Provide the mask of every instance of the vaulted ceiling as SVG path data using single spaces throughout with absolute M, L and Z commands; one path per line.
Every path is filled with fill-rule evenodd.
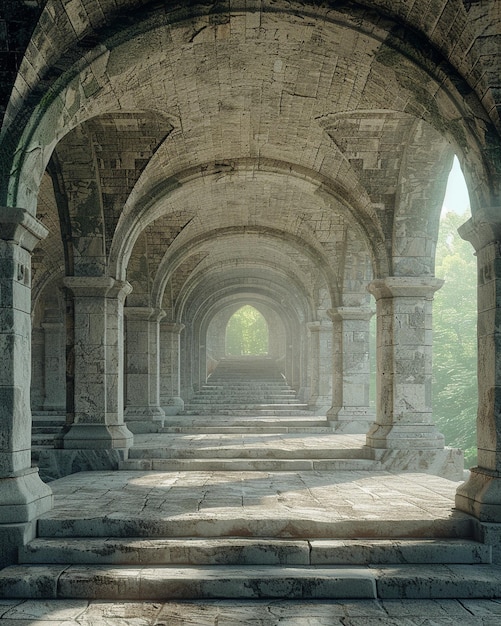
M 372 276 L 432 274 L 438 217 L 453 154 L 459 154 L 469 183 L 473 209 L 499 201 L 500 135 L 499 44 L 500 2 L 471 3 L 458 0 L 419 0 L 316 3 L 276 0 L 202 2 L 133 0 L 5 1 L 0 18 L 5 37 L 2 81 L 1 202 L 33 211 L 51 231 L 34 256 L 35 294 L 63 275 L 110 276 L 132 283 L 131 305 L 164 307 L 176 319 L 198 299 L 209 302 L 212 295 L 266 290 L 270 297 L 286 288 L 304 301 L 313 319 L 323 293 L 329 293 L 330 306 L 360 304 L 368 298 L 365 286 Z

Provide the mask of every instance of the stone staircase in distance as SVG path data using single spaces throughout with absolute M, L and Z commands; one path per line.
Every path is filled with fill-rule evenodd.
M 238 416 L 279 415 L 297 416 L 304 415 L 312 415 L 307 404 L 299 400 L 295 390 L 288 385 L 275 360 L 270 357 L 227 357 L 220 360 L 216 368 L 192 399 L 185 404 L 184 415 L 201 415 L 205 414 Z

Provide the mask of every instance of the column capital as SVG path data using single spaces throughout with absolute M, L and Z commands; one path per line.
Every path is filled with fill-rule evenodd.
M 107 297 L 120 299 L 125 302 L 125 298 L 131 293 L 133 289 L 131 285 L 127 281 L 123 281 L 115 280 L 113 285 L 110 288 L 106 295 Z
M 369 320 L 375 315 L 375 310 L 370 307 L 361 306 L 357 307 L 345 307 L 341 306 L 330 309 L 326 312 L 332 321 L 349 320 Z
M 150 307 L 133 307 L 125 306 L 124 311 L 125 316 L 129 319 L 149 321 L 159 321 L 163 319 L 166 315 L 166 313 L 163 309 Z
M 63 279 L 63 285 L 71 291 L 75 297 L 98 297 L 125 298 L 132 290 L 132 286 L 126 281 L 122 281 L 116 280 L 110 277 L 96 276 L 68 276 Z
M 330 320 L 316 320 L 318 321 L 307 322 L 306 325 L 307 329 L 311 332 L 318 332 L 330 330 L 332 329 L 332 324 Z
M 501 206 L 495 207 L 484 207 L 475 211 L 474 215 L 458 228 L 458 233 L 464 240 L 469 241 L 477 252 L 490 243 L 501 242 Z
M 165 318 L 163 319 L 161 326 L 164 331 L 174 334 L 179 334 L 184 330 L 185 326 L 184 324 L 174 322 Z
M 78 296 L 83 297 L 88 296 L 105 297 L 114 286 L 116 281 L 112 277 L 96 276 L 68 276 L 63 279 L 64 286 L 71 290 L 74 296 Z
M 49 232 L 47 228 L 35 217 L 25 209 L 14 207 L 0 207 L 0 239 L 6 241 L 11 241 L 30 252 L 31 252 L 39 241 L 46 238 Z
M 444 280 L 433 277 L 423 276 L 391 276 L 386 278 L 373 280 L 367 287 L 368 291 L 374 296 L 376 300 L 394 297 L 422 297 L 428 299 L 432 299 L 434 292 L 441 288 L 444 284 Z

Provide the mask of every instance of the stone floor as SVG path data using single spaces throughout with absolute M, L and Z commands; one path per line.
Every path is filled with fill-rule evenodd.
M 477 626 L 499 626 L 501 622 L 501 601 L 477 600 L 459 600 L 313 601 L 249 601 L 245 602 L 222 600 L 207 601 L 158 603 L 154 602 L 88 602 L 84 600 L 23 601 L 15 600 L 0 600 L 0 622 L 2 626 L 237 626 L 241 625 L 264 626 Z
M 65 536 L 66 529 L 75 536 L 80 528 L 84 534 L 90 519 L 100 529 L 97 535 L 132 527 L 137 536 L 147 536 L 151 529 L 166 537 L 179 536 L 181 527 L 186 536 L 237 536 L 242 529 L 257 536 L 308 537 L 356 537 L 370 531 L 374 537 L 437 536 L 463 536 L 471 523 L 469 516 L 454 510 L 454 494 L 459 483 L 428 474 L 395 474 L 383 471 L 169 471 L 80 472 L 50 483 L 55 495 L 55 508 L 40 519 L 40 528 Z M 314 626 L 333 625 L 355 626 L 483 624 L 493 626 L 501 625 L 501 600 L 324 600 L 212 600 L 157 602 L 133 602 L 70 600 L 0 600 L 0 621 L 3 626 L 88 626 L 167 626 L 188 625 L 235 626 L 242 624 Z M 291 451 L 312 448 L 321 456 L 329 454 L 328 438 L 322 437 L 325 453 L 313 433 L 311 438 L 274 435 L 257 436 L 233 434 L 200 437 L 196 434 L 169 438 L 173 454 L 199 455 L 203 449 L 211 456 L 212 450 L 258 448 L 264 452 L 276 448 L 277 442 Z M 165 449 L 165 443 L 157 436 L 136 436 L 138 447 Z M 357 436 L 336 436 L 337 450 L 359 448 L 361 442 Z
M 354 537 L 365 528 L 373 528 L 382 535 L 392 536 L 392 527 L 401 536 L 411 535 L 424 536 L 427 530 L 433 528 L 435 537 L 441 535 L 440 529 L 451 536 L 463 534 L 464 526 L 470 523 L 469 516 L 453 510 L 455 490 L 459 484 L 436 476 L 424 474 L 393 474 L 388 472 L 352 471 L 329 472 L 217 472 L 172 472 L 136 471 L 80 472 L 50 483 L 55 496 L 55 507 L 38 522 L 45 530 L 54 525 L 60 526 L 62 521 L 77 528 L 81 519 L 84 526 L 89 519 L 107 517 L 103 522 L 115 528 L 139 520 L 147 526 L 150 521 L 168 537 L 172 526 L 178 533 L 181 521 L 186 534 L 201 535 L 239 534 L 234 527 L 236 523 L 241 531 L 242 524 L 258 536 L 279 536 L 285 528 L 288 536 L 297 536 L 340 537 Z

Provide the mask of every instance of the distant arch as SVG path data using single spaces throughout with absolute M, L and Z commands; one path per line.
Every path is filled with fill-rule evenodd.
M 269 330 L 267 321 L 260 311 L 250 305 L 244 305 L 237 310 L 230 318 L 226 326 L 225 337 L 225 351 L 227 356 L 244 356 L 267 355 L 269 346 Z

